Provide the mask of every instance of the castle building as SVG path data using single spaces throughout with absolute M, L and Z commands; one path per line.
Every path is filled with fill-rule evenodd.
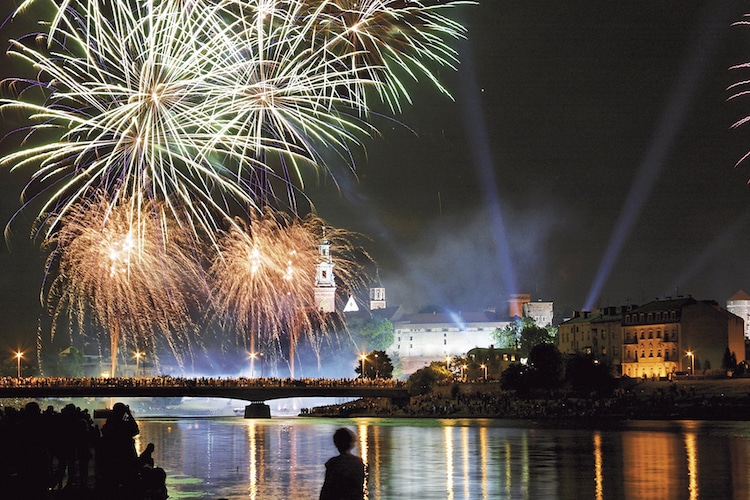
M 744 290 L 740 290 L 728 299 L 726 307 L 728 311 L 743 319 L 745 327 L 744 334 L 746 339 L 750 339 L 750 296 Z
M 442 361 L 449 356 L 464 356 L 469 350 L 479 347 L 488 347 L 496 343 L 492 333 L 497 329 L 507 327 L 513 320 L 509 318 L 499 319 L 492 311 L 468 313 L 438 312 L 406 314 L 394 322 L 394 342 L 387 350 L 389 356 L 397 355 L 400 359 L 405 373 L 411 373 L 433 361 Z
M 394 343 L 386 350 L 391 355 L 396 355 L 400 358 L 405 373 L 410 373 L 434 361 L 444 361 L 446 357 L 464 356 L 471 350 L 477 348 L 489 348 L 497 344 L 493 333 L 499 329 L 504 329 L 522 317 L 531 317 L 540 326 L 544 327 L 550 325 L 553 315 L 553 302 L 531 302 L 531 296 L 527 294 L 515 294 L 508 301 L 508 316 L 500 315 L 491 310 L 479 312 L 433 312 L 410 314 L 404 314 L 393 320 L 394 328 Z

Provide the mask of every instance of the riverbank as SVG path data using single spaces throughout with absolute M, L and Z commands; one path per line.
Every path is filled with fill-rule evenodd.
M 318 407 L 302 411 L 301 416 L 324 417 L 401 417 L 424 418 L 498 418 L 523 419 L 574 418 L 649 419 L 750 420 L 750 378 L 731 379 L 684 379 L 676 381 L 662 381 L 623 379 L 611 397 L 599 398 L 555 391 L 540 392 L 524 398 L 518 397 L 514 392 L 501 390 L 499 383 L 456 383 L 435 387 L 429 394 L 411 397 L 408 404 L 398 406 L 385 399 L 362 399 L 343 404 Z

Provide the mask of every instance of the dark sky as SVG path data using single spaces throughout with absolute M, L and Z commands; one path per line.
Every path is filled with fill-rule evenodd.
M 745 12 L 740 2 L 658 1 L 569 2 L 493 1 L 462 9 L 462 17 L 469 28 L 468 41 L 460 45 L 462 64 L 456 74 L 442 73 L 457 102 L 453 103 L 422 86 L 414 106 L 399 118 L 417 132 L 415 137 L 398 128 L 384 130 L 384 137 L 369 144 L 367 162 L 359 166 L 360 184 L 334 201 L 318 205 L 329 221 L 371 234 L 390 304 L 450 304 L 467 310 L 496 304 L 513 291 L 531 293 L 534 299 L 554 300 L 558 316 L 586 307 L 640 303 L 667 295 L 681 294 L 723 302 L 740 288 L 749 289 L 750 199 L 747 184 L 750 164 L 733 166 L 750 147 L 748 129 L 730 130 L 731 123 L 750 112 L 749 99 L 727 101 L 729 84 L 749 75 L 730 71 L 729 66 L 750 60 L 750 28 L 731 27 Z
M 750 147 L 750 127 L 730 130 L 732 122 L 750 113 L 750 98 L 727 101 L 729 84 L 750 76 L 727 68 L 750 60 L 750 27 L 731 27 L 746 11 L 741 1 L 658 0 L 580 1 L 486 0 L 479 5 L 455 10 L 469 30 L 467 40 L 457 44 L 462 59 L 457 71 L 440 70 L 441 79 L 454 96 L 453 102 L 426 84 L 412 85 L 414 105 L 406 105 L 397 122 L 377 121 L 383 136 L 367 141 L 366 155 L 358 155 L 357 178 L 338 172 L 339 192 L 326 177 L 308 177 L 309 193 L 321 216 L 332 224 L 366 234 L 390 305 L 402 304 L 411 310 L 431 303 L 472 311 L 501 304 L 510 292 L 530 293 L 534 299 L 553 300 L 558 318 L 584 307 L 641 303 L 675 293 L 723 302 L 740 288 L 750 290 L 750 163 L 733 166 Z M 33 344 L 43 260 L 23 231 L 12 234 L 12 252 L 0 250 L 1 337 Z M 4 223 L 18 207 L 18 193 L 27 175 L 0 172 L 0 216 Z

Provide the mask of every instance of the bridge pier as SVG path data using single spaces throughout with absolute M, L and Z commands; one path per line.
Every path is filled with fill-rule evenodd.
M 270 406 L 262 402 L 252 402 L 251 404 L 245 406 L 244 414 L 244 418 L 271 418 Z

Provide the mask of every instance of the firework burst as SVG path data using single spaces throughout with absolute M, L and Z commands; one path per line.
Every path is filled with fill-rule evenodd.
M 251 217 L 249 224 L 239 221 L 219 238 L 219 253 L 209 273 L 213 287 L 213 307 L 226 329 L 235 332 L 241 345 L 252 353 L 260 349 L 267 353 L 277 350 L 282 338 L 287 338 L 293 347 L 299 334 L 308 335 L 313 347 L 319 347 L 320 334 L 333 318 L 317 307 L 315 287 L 317 268 L 322 258 L 318 248 L 323 242 L 330 247 L 330 257 L 335 267 L 339 285 L 348 290 L 356 289 L 364 282 L 363 259 L 367 262 L 367 254 L 353 244 L 356 234 L 326 226 L 325 221 L 313 215 L 299 220 L 270 211 Z
M 444 40 L 462 36 L 464 30 L 439 12 L 461 2 L 450 2 L 429 8 L 415 2 L 372 0 L 309 1 L 231 0 L 136 0 L 71 2 L 62 0 L 47 31 L 13 42 L 10 53 L 38 69 L 38 79 L 11 79 L 5 83 L 18 94 L 0 102 L 0 110 L 17 109 L 28 114 L 32 124 L 23 133 L 48 132 L 56 139 L 39 143 L 27 141 L 26 146 L 0 159 L 0 163 L 17 168 L 35 166 L 30 185 L 46 193 L 41 213 L 63 214 L 94 188 L 116 206 L 127 200 L 159 200 L 178 213 L 186 206 L 195 226 L 212 229 L 231 214 L 227 199 L 239 200 L 241 206 L 262 206 L 279 200 L 274 191 L 283 186 L 293 207 L 295 190 L 303 187 L 303 167 L 326 168 L 323 158 L 333 151 L 348 162 L 351 146 L 375 132 L 365 121 L 370 111 L 366 96 L 369 88 L 394 111 L 408 95 L 398 76 L 424 74 L 442 89 L 427 64 L 453 65 L 456 55 Z
M 180 365 L 191 342 L 195 327 L 192 321 L 198 306 L 208 293 L 196 255 L 185 250 L 195 248 L 190 233 L 180 229 L 174 220 L 168 229 L 164 224 L 170 218 L 164 205 L 152 204 L 146 212 L 136 202 L 112 207 L 108 201 L 101 200 L 72 207 L 60 221 L 60 229 L 44 244 L 50 251 L 46 266 L 55 277 L 48 285 L 45 299 L 53 314 L 53 325 L 60 325 L 63 318 L 67 318 L 71 328 L 83 333 L 92 328 L 102 331 L 101 338 L 109 338 L 112 376 L 116 373 L 118 351 L 148 350 L 156 355 L 156 341 L 161 339 L 168 344 Z

